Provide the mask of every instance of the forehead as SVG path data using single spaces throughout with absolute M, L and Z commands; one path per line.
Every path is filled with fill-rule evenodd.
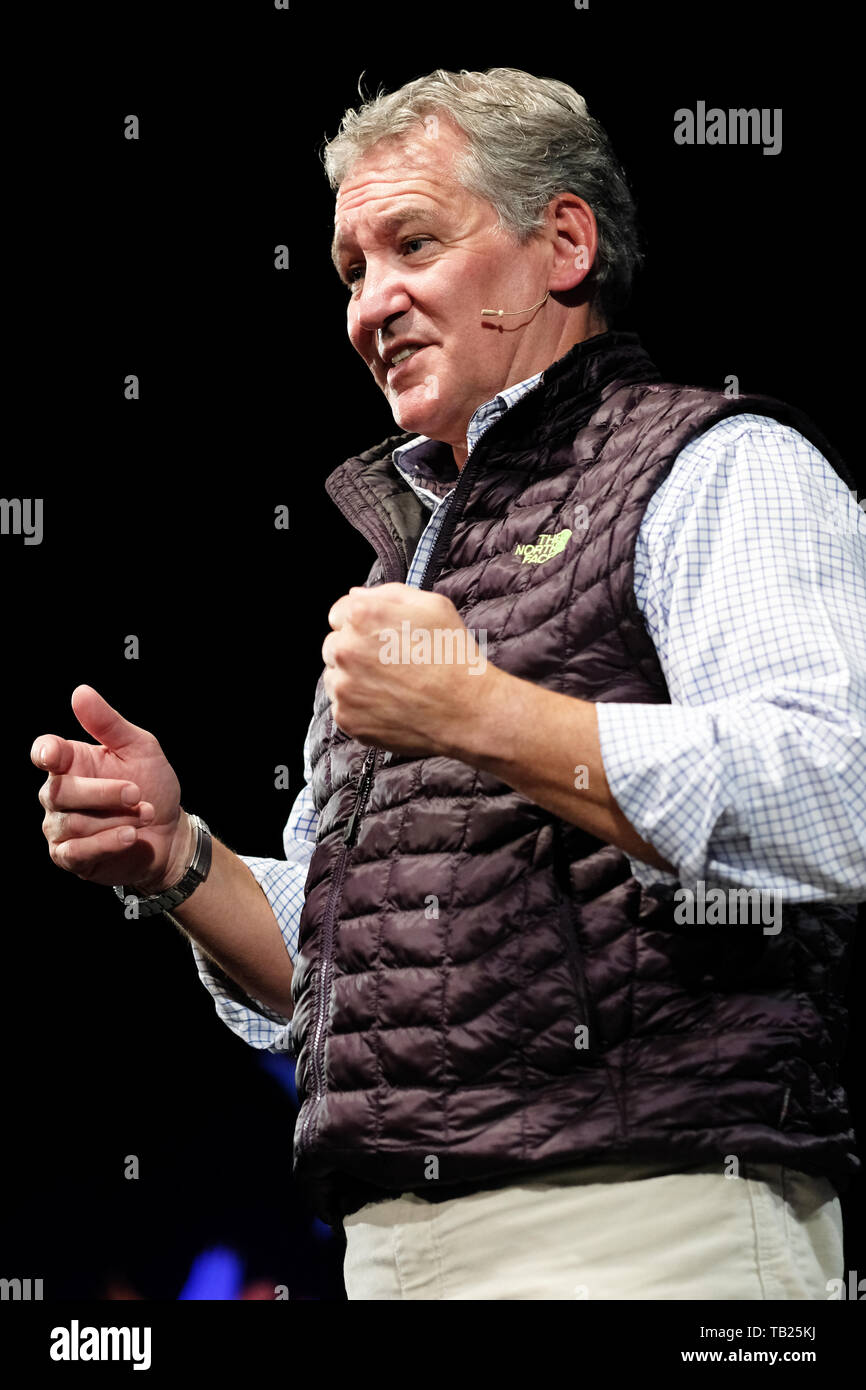
M 442 208 L 453 208 L 458 202 L 471 196 L 456 180 L 454 173 L 454 157 L 466 137 L 439 118 L 399 137 L 386 138 L 375 145 L 356 161 L 338 189 L 335 207 L 333 255 L 338 257 L 342 244 L 351 240 L 357 226 L 368 220 L 381 224 L 385 232 L 394 220 L 392 214 L 403 206 L 412 206 L 419 214 L 424 208 L 431 214 Z

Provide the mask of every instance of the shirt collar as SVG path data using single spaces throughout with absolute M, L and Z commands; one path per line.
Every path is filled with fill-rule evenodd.
M 395 448 L 391 461 L 423 502 L 431 509 L 452 492 L 457 480 L 457 469 L 449 449 L 447 461 L 443 462 L 442 443 L 420 435 Z M 485 431 L 541 379 L 544 373 L 540 372 L 507 388 L 477 408 L 471 417 L 467 430 L 467 458 Z M 427 450 L 422 445 L 431 445 Z

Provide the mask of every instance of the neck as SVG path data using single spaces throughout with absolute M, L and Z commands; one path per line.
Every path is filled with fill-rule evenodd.
M 606 322 L 585 307 L 577 323 L 573 325 L 570 332 L 562 332 L 554 348 L 535 355 L 537 365 L 530 365 L 527 369 L 515 362 L 506 378 L 488 400 L 493 399 L 496 394 L 543 371 L 568 353 L 579 343 L 609 331 Z M 468 448 L 466 441 L 466 432 L 474 411 L 485 402 L 479 401 L 473 408 L 463 427 L 463 435 L 460 442 L 450 442 L 457 471 L 461 471 L 467 460 Z

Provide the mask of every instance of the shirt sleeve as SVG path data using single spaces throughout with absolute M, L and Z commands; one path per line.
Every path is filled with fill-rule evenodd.
M 775 891 L 792 901 L 858 902 L 866 896 L 866 516 L 827 460 L 799 432 L 774 420 L 745 413 L 722 421 L 686 446 L 645 510 L 635 550 L 635 593 L 668 683 L 671 705 L 598 703 L 601 755 L 613 796 L 636 830 L 678 869 L 675 876 L 631 858 L 632 871 L 642 885 L 710 883 Z
M 293 964 L 297 958 L 299 925 L 309 864 L 315 847 L 318 818 L 312 798 L 308 729 L 304 747 L 304 768 L 305 784 L 296 798 L 283 832 L 284 860 L 253 856 L 237 855 L 250 869 L 268 899 L 278 923 L 286 949 Z M 254 1048 L 276 1053 L 291 1052 L 291 1021 L 244 992 L 195 942 L 190 942 L 201 981 L 214 998 L 217 1015 L 233 1031 Z

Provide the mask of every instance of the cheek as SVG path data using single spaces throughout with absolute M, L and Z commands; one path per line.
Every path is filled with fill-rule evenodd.
M 368 336 L 361 327 L 358 314 L 355 308 L 350 301 L 347 311 L 347 335 L 352 345 L 357 350 L 361 350 L 363 345 L 363 339 Z

